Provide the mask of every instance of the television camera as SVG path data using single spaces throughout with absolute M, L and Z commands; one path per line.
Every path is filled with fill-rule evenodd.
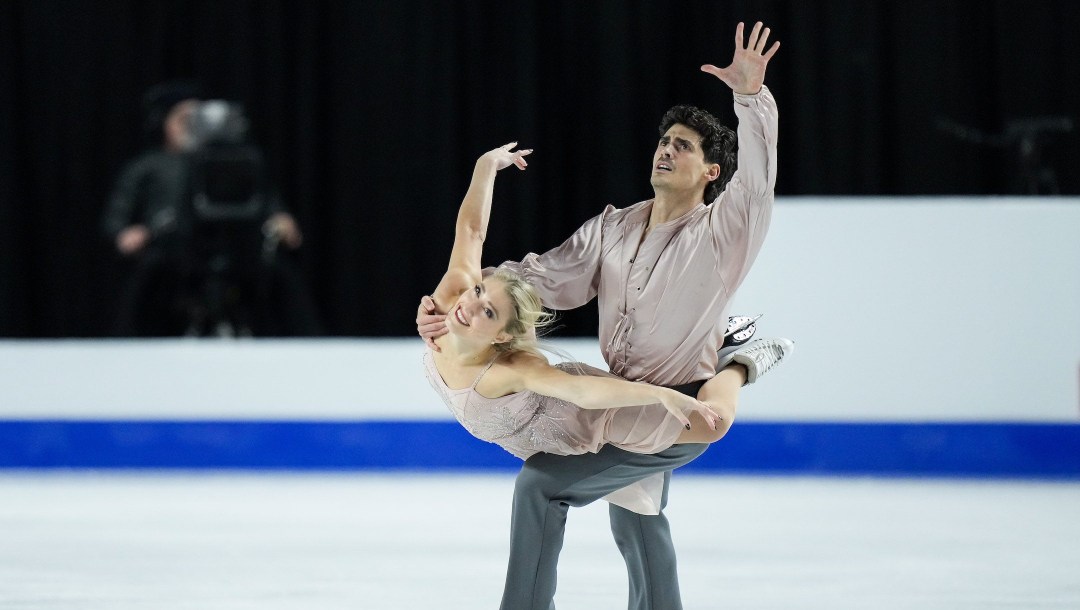
M 188 336 L 252 336 L 261 308 L 268 298 L 268 266 L 277 252 L 278 238 L 273 231 L 263 231 L 263 223 L 273 210 L 262 151 L 248 139 L 249 123 L 240 104 L 222 100 L 200 101 L 191 114 L 188 125 L 190 134 L 189 167 L 191 238 L 189 252 L 194 273 L 194 293 L 189 312 Z

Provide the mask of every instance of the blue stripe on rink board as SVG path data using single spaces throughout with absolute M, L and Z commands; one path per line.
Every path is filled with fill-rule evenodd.
M 339 470 L 516 470 L 521 462 L 494 445 L 474 439 L 454 421 L 366 421 L 350 422 L 268 421 L 146 421 L 0 420 L 0 468 Z M 751 474 L 1080 478 L 1080 424 L 988 423 L 897 423 L 739 422 L 720 443 L 682 470 L 703 473 Z

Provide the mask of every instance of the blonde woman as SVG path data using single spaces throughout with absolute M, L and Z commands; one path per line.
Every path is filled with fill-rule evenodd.
M 533 287 L 512 272 L 501 270 L 482 278 L 481 255 L 489 218 L 496 172 L 513 165 L 524 171 L 531 150 L 514 150 L 516 142 L 489 151 L 479 158 L 457 219 L 455 239 L 448 268 L 432 296 L 438 313 L 445 314 L 448 332 L 434 341 L 439 350 L 427 349 L 424 358 L 427 378 L 463 426 L 478 438 L 496 443 L 523 460 L 538 452 L 567 455 L 598 451 L 606 443 L 637 453 L 655 453 L 678 443 L 709 443 L 718 440 L 728 427 L 719 425 L 722 417 L 704 403 L 673 389 L 627 381 L 594 368 L 572 363 L 553 366 L 536 348 L 535 329 L 549 320 Z

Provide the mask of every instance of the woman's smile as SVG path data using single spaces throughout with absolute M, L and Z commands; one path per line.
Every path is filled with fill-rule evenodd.
M 466 319 L 461 306 L 459 305 L 454 312 L 454 316 L 457 321 L 464 326 L 468 327 L 470 325 Z

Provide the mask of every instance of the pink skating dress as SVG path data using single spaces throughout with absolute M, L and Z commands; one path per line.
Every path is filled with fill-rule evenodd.
M 606 443 L 628 451 L 639 453 L 655 453 L 670 447 L 684 429 L 683 425 L 660 404 L 607 409 L 583 409 L 569 402 L 528 391 L 524 391 L 496 398 L 488 398 L 477 392 L 475 387 L 491 365 L 486 366 L 469 387 L 458 389 L 449 388 L 436 367 L 431 350 L 426 348 L 423 360 L 427 379 L 462 426 L 477 438 L 497 444 L 522 460 L 540 452 L 564 455 L 595 453 Z M 605 497 L 607 501 L 642 514 L 658 514 L 664 474 L 659 473 Z M 590 366 L 573 363 L 559 363 L 557 367 L 571 374 L 612 375 Z

